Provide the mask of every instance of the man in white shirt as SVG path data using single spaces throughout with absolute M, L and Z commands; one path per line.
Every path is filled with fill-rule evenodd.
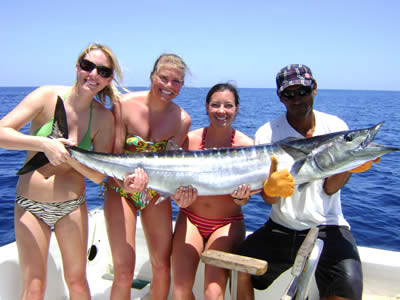
M 316 279 L 321 299 L 362 299 L 362 275 L 361 264 L 356 244 L 349 226 L 342 213 L 340 194 L 340 190 L 348 181 L 352 172 L 361 172 L 370 168 L 371 163 L 367 163 L 351 171 L 338 174 L 314 182 L 308 187 L 300 192 L 296 190 L 290 197 L 274 197 L 266 191 L 261 193 L 265 202 L 272 205 L 269 219 L 264 225 L 249 236 L 239 249 L 239 254 L 268 261 L 268 270 L 263 276 L 253 276 L 243 273 L 239 274 L 238 299 L 254 299 L 253 288 L 265 289 L 282 273 L 292 266 L 297 252 L 310 228 L 314 226 L 319 226 L 319 238 L 324 241 L 324 246 L 316 272 Z M 317 83 L 308 67 L 299 63 L 282 68 L 276 78 L 278 96 L 286 108 L 287 112 L 276 119 L 265 124 L 258 129 L 255 136 L 255 144 L 276 142 L 289 137 L 306 138 L 349 129 L 344 121 L 335 116 L 320 112 L 313 109 L 313 102 L 317 92 Z

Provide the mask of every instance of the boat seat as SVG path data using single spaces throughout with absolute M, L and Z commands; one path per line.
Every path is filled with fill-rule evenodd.
M 231 299 L 235 300 L 237 295 L 237 280 L 238 272 L 242 272 L 254 275 L 262 275 L 266 272 L 268 263 L 266 261 L 244 256 L 234 254 L 226 252 L 215 250 L 207 250 L 202 253 L 201 257 L 202 263 L 213 265 L 221 268 L 228 269 L 232 271 L 231 280 Z
M 317 239 L 319 229 L 313 226 L 310 230 L 298 251 L 295 260 L 291 273 L 292 277 L 287 288 L 282 295 L 281 300 L 288 300 L 292 299 L 299 300 L 306 300 L 310 287 L 319 259 L 323 246 L 323 240 Z M 263 275 L 267 270 L 267 261 L 252 258 L 216 250 L 207 250 L 202 253 L 201 258 L 203 263 L 208 264 L 227 269 L 232 271 L 231 284 L 231 299 L 234 300 L 237 298 L 237 272 L 242 272 L 254 275 Z

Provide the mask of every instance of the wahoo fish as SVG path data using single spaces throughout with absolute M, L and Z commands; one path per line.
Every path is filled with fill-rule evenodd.
M 313 181 L 352 169 L 366 162 L 377 158 L 385 154 L 400 150 L 399 148 L 385 146 L 371 143 L 383 123 L 379 123 L 375 126 L 366 129 L 343 131 L 305 139 L 289 139 L 275 143 L 245 147 L 207 149 L 202 151 L 172 150 L 156 153 L 114 154 L 99 153 L 82 150 L 75 147 L 68 147 L 71 156 L 86 166 L 112 177 L 122 180 L 129 174 L 133 173 L 136 168 L 143 168 L 149 176 L 148 186 L 164 197 L 174 194 L 178 187 L 191 185 L 197 189 L 199 195 L 212 195 L 231 194 L 241 184 L 250 184 L 252 190 L 262 189 L 264 181 L 268 178 L 272 154 L 278 158 L 278 169 L 288 168 L 296 184 L 299 189 L 305 188 Z
M 147 172 L 149 179 L 148 186 L 156 191 L 164 198 L 174 194 L 178 187 L 191 185 L 197 189 L 199 195 L 214 195 L 231 194 L 241 184 L 249 184 L 253 190 L 260 190 L 269 175 L 271 156 L 276 156 L 278 160 L 278 170 L 287 168 L 293 177 L 298 190 L 304 188 L 314 181 L 339 173 L 350 170 L 368 161 L 373 160 L 385 154 L 400 150 L 400 148 L 386 146 L 372 143 L 383 122 L 372 127 L 363 129 L 337 132 L 305 139 L 296 139 L 290 138 L 275 143 L 244 147 L 222 148 L 207 149 L 202 151 L 173 150 L 157 153 L 111 154 L 88 151 L 72 146 L 66 146 L 71 156 L 84 165 L 108 176 L 123 180 L 128 174 L 132 174 L 136 168 L 142 168 Z M 54 131 L 50 137 L 66 136 L 67 124 L 65 111 L 61 98 L 56 105 Z M 47 162 L 41 159 L 39 164 L 35 164 L 38 157 L 45 158 L 44 154 L 39 152 L 21 169 L 19 173 L 33 170 Z

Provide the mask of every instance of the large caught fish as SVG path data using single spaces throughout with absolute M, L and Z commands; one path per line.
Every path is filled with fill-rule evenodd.
M 253 191 L 263 188 L 263 183 L 269 174 L 271 156 L 275 154 L 279 163 L 278 169 L 288 168 L 296 183 L 301 188 L 307 186 L 310 182 L 352 169 L 368 161 L 389 153 L 400 150 L 397 148 L 374 144 L 373 139 L 383 123 L 380 123 L 370 128 L 337 132 L 305 139 L 287 139 L 276 143 L 246 147 L 222 148 L 199 151 L 171 150 L 158 153 L 112 154 L 91 152 L 74 147 L 66 147 L 71 155 L 81 163 L 106 175 L 122 180 L 129 174 L 133 173 L 136 168 L 141 167 L 146 171 L 149 177 L 149 187 L 159 192 L 163 196 L 173 195 L 178 187 L 191 185 L 197 189 L 199 195 L 210 195 L 231 194 L 239 184 L 245 183 L 251 185 Z M 59 132 L 63 132 L 66 125 L 66 114 L 60 99 L 56 107 L 54 128 Z M 22 169 L 30 170 L 38 168 L 29 162 Z M 45 156 L 38 153 L 32 160 L 37 156 Z
M 293 177 L 296 184 L 301 188 L 313 181 L 355 168 L 363 163 L 399 149 L 371 143 L 382 124 L 381 123 L 373 127 L 359 130 L 352 130 L 328 134 L 307 139 L 287 140 L 276 143 L 246 147 L 222 148 L 199 151 L 171 150 L 159 153 L 109 154 L 86 151 L 72 147 L 68 148 L 71 155 L 81 163 L 107 175 L 122 180 L 129 174 L 133 173 L 136 168 L 141 167 L 146 171 L 149 177 L 148 186 L 166 196 L 174 194 L 178 187 L 191 185 L 197 189 L 199 195 L 210 195 L 231 194 L 239 184 L 250 184 L 253 190 L 261 189 L 269 173 L 271 156 L 275 155 L 278 159 L 279 169 L 288 168 Z

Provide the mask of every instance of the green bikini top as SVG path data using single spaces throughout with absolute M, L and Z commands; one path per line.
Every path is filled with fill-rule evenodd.
M 91 105 L 89 122 L 88 127 L 88 129 L 85 135 L 81 141 L 79 142 L 78 147 L 79 148 L 86 150 L 90 150 L 91 148 L 91 140 L 90 133 L 92 117 L 93 103 L 92 101 Z M 43 125 L 36 131 L 34 133 L 35 136 L 40 136 L 47 137 L 51 134 L 53 126 L 54 120 L 53 118 Z

